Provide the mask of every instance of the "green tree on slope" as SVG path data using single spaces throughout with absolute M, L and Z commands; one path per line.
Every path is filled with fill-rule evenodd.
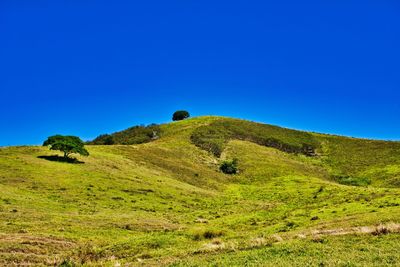
M 54 136 L 47 137 L 49 138 L 43 143 L 43 146 L 49 146 L 51 151 L 52 150 L 58 150 L 63 152 L 64 154 L 64 158 L 68 158 L 70 154 L 74 153 L 79 154 L 84 156 L 88 156 L 89 152 L 84 148 L 84 143 L 79 137 L 73 136 L 54 135 Z

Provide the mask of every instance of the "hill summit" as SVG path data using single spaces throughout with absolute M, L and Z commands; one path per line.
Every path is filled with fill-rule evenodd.
M 186 131 L 190 131 L 189 136 L 190 142 L 199 148 L 213 154 L 216 158 L 220 158 L 223 152 L 230 142 L 235 140 L 251 142 L 266 147 L 274 148 L 285 153 L 314 157 L 320 161 L 326 172 L 331 179 L 341 183 L 355 185 L 364 185 L 372 183 L 379 185 L 394 187 L 400 186 L 399 171 L 387 171 L 389 162 L 393 170 L 400 162 L 400 142 L 360 139 L 294 130 L 271 125 L 236 119 L 213 116 L 192 118 L 183 122 L 160 125 L 153 124 L 146 126 L 135 126 L 119 132 L 101 135 L 88 144 L 95 145 L 128 145 L 148 143 L 156 140 L 161 137 L 167 137 L 171 135 L 180 136 L 179 127 Z M 170 129 L 175 129 L 174 133 L 170 133 Z

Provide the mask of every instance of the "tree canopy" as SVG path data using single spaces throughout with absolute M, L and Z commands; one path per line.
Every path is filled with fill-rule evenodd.
M 88 156 L 89 152 L 84 148 L 84 143 L 79 137 L 73 136 L 54 135 L 54 136 L 47 137 L 49 138 L 43 143 L 43 146 L 49 146 L 51 151 L 52 150 L 58 150 L 63 152 L 65 158 L 68 158 L 70 154 L 74 153 L 79 154 L 84 156 Z
M 182 110 L 178 110 L 180 111 L 176 111 L 173 115 L 173 121 L 177 121 L 186 119 L 190 117 L 190 115 L 188 111 Z

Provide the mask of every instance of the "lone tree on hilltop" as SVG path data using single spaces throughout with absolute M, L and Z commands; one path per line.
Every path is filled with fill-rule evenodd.
M 178 110 L 180 111 L 176 111 L 173 115 L 173 121 L 178 121 L 186 119 L 190 117 L 190 115 L 188 111 L 182 110 Z
M 73 136 L 54 135 L 54 136 L 47 137 L 49 138 L 43 143 L 43 146 L 49 146 L 51 151 L 52 150 L 58 150 L 63 152 L 64 154 L 64 158 L 68 158 L 70 154 L 74 153 L 79 154 L 84 156 L 88 156 L 89 152 L 84 148 L 84 143 L 79 137 Z

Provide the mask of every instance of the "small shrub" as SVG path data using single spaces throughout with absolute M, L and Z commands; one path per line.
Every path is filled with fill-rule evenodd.
M 298 227 L 298 223 L 297 225 L 296 223 L 292 221 L 290 221 L 286 222 L 282 227 L 280 227 L 278 231 L 281 232 L 287 232 L 292 230 Z
M 378 236 L 381 235 L 385 235 L 390 233 L 390 229 L 387 227 L 383 225 L 380 225 L 375 228 L 375 229 L 372 233 L 372 235 Z
M 206 229 L 208 230 L 201 230 L 194 233 L 193 238 L 194 240 L 199 241 L 197 240 L 207 239 L 211 239 L 219 237 L 223 235 L 223 232 L 219 230 Z
M 88 242 L 77 249 L 77 250 L 74 256 L 78 258 L 80 264 L 82 265 L 85 263 L 93 261 L 96 261 L 103 257 L 104 257 L 103 251 L 101 251 L 90 244 Z
M 269 247 L 273 245 L 276 241 L 271 237 L 267 238 L 261 237 L 256 237 L 258 238 L 254 238 L 249 241 L 248 247 L 251 248 Z
M 161 237 L 159 238 L 152 238 L 143 243 L 143 247 L 144 246 L 150 249 L 157 249 L 161 248 L 166 245 L 169 241 L 170 240 Z
M 369 178 L 363 177 L 353 177 L 345 175 L 341 176 L 336 176 L 334 177 L 337 182 L 341 184 L 352 186 L 367 186 L 371 184 L 371 180 Z
M 311 242 L 316 243 L 324 244 L 327 243 L 327 240 L 322 237 L 323 236 L 318 235 L 314 235 L 311 239 Z
M 69 259 L 67 259 L 63 260 L 60 264 L 59 267 L 73 267 L 77 266 L 74 262 Z
M 228 174 L 236 174 L 238 171 L 238 163 L 237 159 L 235 159 L 231 160 L 223 161 L 220 166 L 220 169 L 223 173 Z
M 203 245 L 199 250 L 195 251 L 195 254 L 204 253 L 208 253 L 212 252 L 219 251 L 226 249 L 226 245 L 220 239 L 216 239 L 211 242 Z
M 296 225 L 294 222 L 290 221 L 286 223 L 286 226 L 290 228 L 294 228 Z
M 221 236 L 222 236 L 222 232 L 220 231 L 210 230 L 208 230 L 203 233 L 204 238 L 209 239 L 215 238 Z

